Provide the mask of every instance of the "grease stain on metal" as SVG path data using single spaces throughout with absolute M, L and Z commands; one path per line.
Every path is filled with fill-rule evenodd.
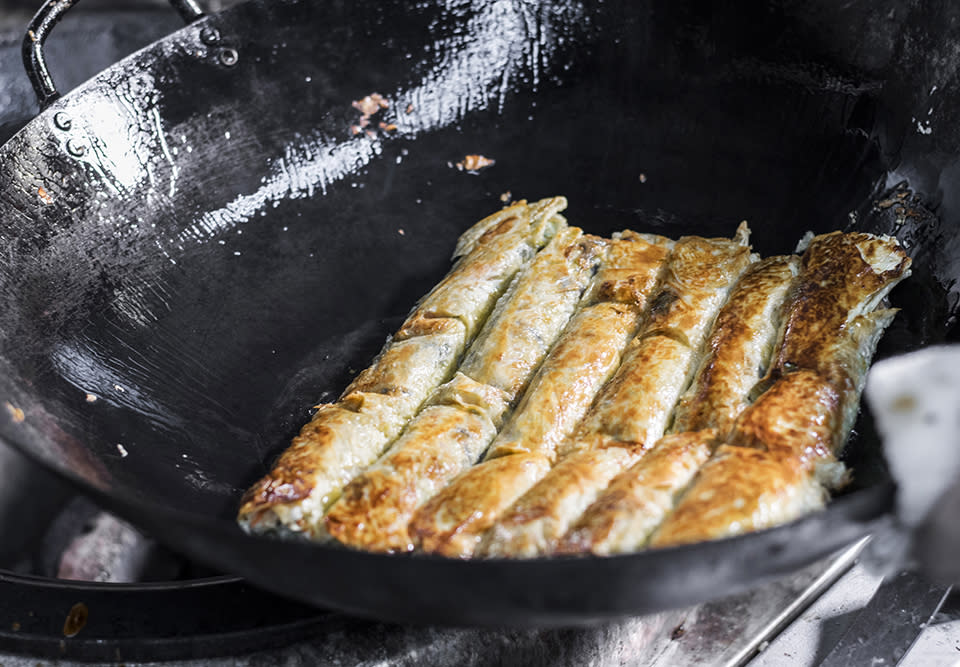
M 76 636 L 85 626 L 88 620 L 89 614 L 88 607 L 82 602 L 78 602 L 71 607 L 66 617 L 63 628 L 63 635 L 68 638 Z

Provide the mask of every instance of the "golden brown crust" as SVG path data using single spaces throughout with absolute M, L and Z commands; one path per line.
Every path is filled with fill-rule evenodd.
M 556 212 L 567 206 L 564 198 L 554 198 L 525 206 L 514 206 L 475 225 L 476 230 L 485 230 L 477 239 L 468 241 L 461 237 L 458 252 L 469 249 L 468 253 L 459 259 L 450 271 L 418 304 L 409 319 L 426 318 L 453 318 L 462 321 L 467 330 L 467 339 L 472 340 L 514 275 L 557 233 L 566 227 L 566 222 Z M 491 226 L 486 223 L 491 218 L 495 221 Z
M 719 308 L 725 301 L 730 288 L 753 259 L 749 246 L 727 239 L 709 239 L 691 236 L 678 239 L 670 253 L 665 274 L 651 303 L 649 321 L 645 328 L 647 335 L 658 333 L 677 336 L 694 348 L 699 347 Z
M 485 461 L 475 466 L 459 477 L 431 499 L 415 514 L 409 528 L 415 542 L 423 551 L 453 557 L 470 557 L 479 544 L 481 537 L 500 513 L 526 491 L 550 469 L 550 459 L 537 454 L 517 454 Z
M 893 238 L 832 233 L 813 238 L 803 258 L 771 258 L 753 265 L 744 224 L 734 240 L 687 237 L 676 241 L 626 231 L 608 240 L 582 234 L 557 215 L 566 200 L 556 198 L 510 207 L 480 222 L 459 239 L 454 268 L 417 306 L 370 367 L 352 381 L 336 404 L 322 406 L 267 476 L 245 494 L 239 520 L 252 530 L 288 530 L 319 539 L 323 532 L 348 545 L 378 551 L 424 550 L 454 556 L 534 556 L 550 552 L 611 554 L 640 549 L 653 531 L 652 545 L 661 546 L 726 536 L 770 526 L 821 506 L 826 495 L 820 474 L 842 468 L 835 458 L 851 426 L 870 357 L 894 311 L 876 310 L 891 287 L 909 272 L 909 260 Z M 470 469 L 518 399 L 518 410 L 488 452 L 487 461 Z M 391 450 L 367 466 L 407 425 Z M 781 341 L 770 358 L 779 321 Z M 755 384 L 756 403 L 749 405 L 749 388 Z M 663 436 L 675 405 L 671 435 Z M 697 382 L 676 402 L 693 376 Z
M 336 410 L 331 406 L 320 409 L 291 446 L 278 460 L 274 469 L 248 492 L 237 516 L 241 525 L 251 530 L 301 531 L 314 538 L 323 530 L 320 521 L 324 511 L 346 482 L 381 453 L 439 384 L 450 378 L 466 346 L 512 278 L 553 235 L 567 223 L 556 213 L 567 205 L 564 198 L 552 198 L 531 205 L 519 204 L 480 221 L 460 238 L 456 255 L 463 255 L 441 282 L 425 296 L 367 370 L 363 371 L 345 391 Z
M 573 522 L 619 472 L 630 465 L 662 436 L 676 402 L 686 387 L 696 363 L 695 354 L 733 284 L 753 259 L 744 240 L 708 239 L 687 236 L 674 244 L 654 296 L 648 303 L 649 312 L 641 331 L 630 343 L 616 374 L 601 390 L 591 409 L 571 437 L 560 446 L 560 462 L 536 485 L 522 497 L 488 530 L 481 547 L 487 555 L 512 555 L 528 557 L 551 550 Z
M 571 438 L 561 446 L 560 455 L 566 455 L 574 451 L 604 446 L 616 443 L 636 443 L 642 446 L 651 446 L 663 435 L 677 397 L 686 384 L 691 356 L 691 349 L 683 343 L 669 337 L 659 335 L 632 339 L 619 369 L 612 379 L 604 386 L 590 410 Z
M 849 322 L 861 314 L 874 310 L 884 295 L 909 272 L 910 260 L 895 239 L 866 234 L 835 232 L 815 237 L 803 255 L 799 280 L 793 293 L 783 330 L 782 341 L 771 369 L 771 377 L 798 369 L 816 370 L 837 387 L 849 387 L 849 379 L 841 366 L 837 364 L 830 353 L 829 345 L 840 338 Z
M 634 465 L 616 477 L 605 491 L 591 504 L 558 544 L 556 552 L 563 554 L 591 553 L 605 555 L 635 551 L 643 546 L 651 533 L 673 507 L 676 495 L 684 489 L 700 467 L 710 456 L 716 444 L 717 429 L 666 435 Z
M 375 464 L 356 477 L 344 488 L 342 496 L 331 508 L 325 519 L 327 532 L 338 541 L 351 546 L 376 551 L 408 551 L 414 548 L 406 527 L 415 508 L 441 488 L 462 469 L 474 461 L 466 455 L 472 442 L 489 440 L 495 432 L 493 424 L 481 414 L 445 405 L 428 407 L 422 410 L 394 446 Z
M 333 405 L 323 405 L 278 459 L 269 474 L 261 479 L 244 494 L 239 512 L 240 516 L 249 518 L 251 531 L 265 532 L 284 528 L 292 532 L 301 532 L 312 537 L 317 535 L 317 526 L 326 506 L 338 497 L 340 490 L 358 470 L 349 457 L 362 455 L 363 447 L 379 447 L 383 437 L 374 418 Z
M 570 317 L 587 286 L 605 243 L 595 237 L 584 237 L 578 228 L 562 229 L 504 295 L 466 357 L 453 382 L 438 389 L 427 407 L 414 417 L 402 435 L 386 455 L 351 482 L 344 494 L 332 507 L 327 518 L 328 533 L 347 545 L 382 551 L 409 550 L 413 548 L 407 526 L 417 508 L 476 460 L 492 441 L 506 407 L 518 396 Z M 440 403 L 460 416 L 449 415 L 441 427 L 430 422 Z M 477 428 L 474 418 L 480 418 L 489 428 Z M 456 431 L 456 419 L 463 421 L 462 432 Z
M 618 233 L 609 244 L 609 248 L 588 295 L 584 298 L 587 304 L 606 302 L 627 304 L 640 310 L 644 309 L 648 297 L 656 285 L 661 268 L 674 244 L 671 240 L 664 237 L 638 234 L 629 230 Z
M 728 432 L 735 418 L 749 403 L 750 391 L 763 375 L 769 362 L 780 324 L 784 300 L 798 269 L 799 259 L 794 256 L 778 256 L 759 261 L 747 269 L 732 291 L 726 304 L 721 308 L 704 349 L 705 353 L 696 374 L 694 383 L 678 404 L 671 430 L 675 432 L 695 431 L 708 428 L 717 428 L 723 434 Z
M 404 423 L 421 405 L 428 392 L 451 376 L 465 338 L 465 328 L 459 320 L 446 318 L 440 319 L 418 320 L 418 325 L 429 323 L 429 329 L 421 327 L 419 335 L 415 338 L 396 339 L 387 345 L 372 365 L 362 371 L 348 386 L 339 400 L 342 407 L 358 412 L 364 412 L 363 404 L 354 398 L 359 394 L 376 394 L 389 405 L 389 413 L 381 416 L 382 429 L 389 436 L 397 433 Z
M 721 538 L 768 527 L 789 521 L 823 506 L 826 494 L 809 470 L 800 461 L 756 449 L 723 445 L 702 468 L 692 486 L 682 498 L 676 508 L 651 538 L 650 547 L 662 547 Z
M 561 454 L 614 442 L 641 443 L 652 446 L 663 434 L 680 393 L 686 388 L 697 362 L 696 353 L 733 284 L 752 261 L 748 246 L 726 239 L 705 239 L 698 237 L 685 237 L 676 242 L 668 257 L 664 273 L 654 295 L 648 303 L 648 318 L 637 337 L 631 341 L 616 374 L 602 389 L 595 403 L 571 440 L 564 444 Z
M 482 534 L 502 511 L 546 473 L 555 454 L 555 448 L 583 415 L 599 388 L 619 364 L 622 349 L 636 330 L 647 294 L 654 283 L 671 243 L 661 237 L 646 238 L 625 231 L 619 238 L 611 241 L 590 289 L 575 314 L 535 375 L 514 414 L 487 452 L 488 462 L 482 463 L 460 477 L 418 511 L 410 528 L 423 550 L 464 557 L 472 554 Z M 622 299 L 626 302 L 597 302 L 606 298 Z
M 597 496 L 619 472 L 633 463 L 643 454 L 643 448 L 638 446 L 615 446 L 577 452 L 559 461 L 548 474 L 515 502 L 493 525 L 486 533 L 478 550 L 481 555 L 492 557 L 504 556 L 528 558 L 551 552 L 572 522 L 594 501 Z
M 778 381 L 739 417 L 728 440 L 730 444 L 764 450 L 780 458 L 789 458 L 810 469 L 817 461 L 830 460 L 847 434 L 839 433 L 840 395 L 836 388 L 813 371 L 803 370 L 785 375 Z
M 571 315 L 588 284 L 606 243 L 600 238 L 583 234 L 578 228 L 570 227 L 560 231 L 502 298 L 462 362 L 460 371 L 479 382 L 499 388 L 513 396 L 520 396 L 532 374 Z
M 620 361 L 622 350 L 635 330 L 639 312 L 620 304 L 597 304 L 577 313 L 535 377 L 513 416 L 490 448 L 487 459 L 522 452 L 534 452 L 553 459 L 558 445 L 585 413 L 600 386 L 613 373 Z

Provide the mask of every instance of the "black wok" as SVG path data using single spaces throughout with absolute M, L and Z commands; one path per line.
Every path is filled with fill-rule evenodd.
M 823 512 L 773 530 L 724 541 L 619 557 L 464 562 L 421 556 L 387 556 L 244 536 L 232 522 L 238 501 L 323 398 L 336 394 L 355 370 L 364 366 L 412 303 L 444 273 L 458 232 L 511 197 L 569 196 L 571 221 L 601 235 L 626 227 L 669 234 L 730 235 L 741 218 L 751 221 L 756 249 L 765 254 L 790 252 L 806 229 L 858 228 L 899 234 L 915 258 L 915 276 L 893 295 L 903 311 L 881 346 L 883 356 L 947 338 L 956 298 L 958 228 L 951 191 L 940 179 L 956 153 L 952 134 L 916 134 L 910 119 L 931 81 L 926 63 L 950 42 L 942 26 L 926 51 L 907 54 L 899 40 L 921 9 L 901 10 L 895 32 L 883 23 L 864 30 L 854 19 L 872 17 L 877 3 L 799 10 L 777 4 L 738 7 L 740 15 L 696 3 L 452 1 L 446 4 L 314 1 L 252 2 L 197 21 L 116 65 L 51 105 L 0 150 L 0 436 L 176 548 L 287 596 L 364 615 L 411 622 L 545 625 L 649 612 L 725 594 L 812 561 L 870 531 L 889 511 L 893 490 L 867 415 L 846 452 L 857 481 Z M 360 115 L 350 103 L 376 91 L 392 104 L 354 135 Z M 924 198 L 876 208 L 872 203 L 902 175 Z M 473 175 L 451 166 L 472 152 L 496 159 L 495 166 Z

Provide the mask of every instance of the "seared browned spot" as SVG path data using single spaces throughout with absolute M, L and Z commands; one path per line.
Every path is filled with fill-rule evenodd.
M 414 541 L 424 552 L 463 557 L 472 555 L 481 535 L 492 525 L 500 513 L 549 469 L 549 459 L 535 454 L 521 454 L 487 461 L 474 467 L 456 479 L 418 510 L 410 524 L 409 531 Z
M 793 278 L 797 260 L 793 257 L 772 257 L 758 262 L 747 270 L 732 292 L 728 301 L 720 311 L 705 347 L 703 361 L 698 370 L 694 393 L 684 397 L 678 407 L 674 431 L 692 431 L 715 427 L 726 433 L 730 429 L 732 422 L 749 401 L 747 390 L 757 382 L 769 363 L 774 341 L 783 313 L 783 298 Z M 761 349 L 751 349 L 765 330 L 769 338 Z
M 394 340 L 401 340 L 434 334 L 440 334 L 451 333 L 459 323 L 450 318 L 439 316 L 433 313 L 427 312 L 422 313 L 417 313 L 406 321 L 403 324 L 394 336 Z
M 838 423 L 842 416 L 840 410 L 840 392 L 815 372 L 803 370 L 785 375 L 740 416 L 735 425 L 729 441 L 733 444 L 763 450 L 782 457 L 795 459 L 803 465 L 811 465 L 821 460 L 830 459 L 843 443 L 839 440 L 846 435 L 839 433 Z
M 724 537 L 762 528 L 772 524 L 790 519 L 812 508 L 796 500 L 795 496 L 811 479 L 809 470 L 798 460 L 755 449 L 723 445 L 719 448 L 715 456 L 704 465 L 692 487 L 688 490 L 674 511 L 650 540 L 651 546 L 662 547 Z M 770 517 L 770 510 L 783 512 L 782 516 Z
M 325 520 L 328 533 L 339 541 L 350 546 L 378 551 L 408 551 L 414 547 L 407 526 L 421 500 L 422 489 L 438 488 L 450 480 L 464 466 L 462 449 L 464 441 L 484 437 L 489 425 L 487 418 L 450 406 L 433 406 L 422 412 L 397 444 L 375 464 L 353 479 L 345 488 L 342 496 L 332 507 Z M 449 446 L 436 446 L 439 441 Z
M 506 234 L 511 230 L 518 219 L 517 215 L 513 214 L 506 217 L 500 222 L 489 229 L 480 237 L 479 244 L 484 244 L 499 236 Z M 519 202 L 510 208 L 524 209 L 525 202 Z
M 654 236 L 655 243 L 637 236 L 631 232 L 626 231 L 621 234 L 621 238 L 613 242 L 606 264 L 597 277 L 598 283 L 594 289 L 593 300 L 599 302 L 603 301 L 624 303 L 643 309 L 650 294 L 656 283 L 660 267 L 666 258 L 673 244 L 667 239 Z
M 315 439 L 325 439 L 333 436 L 333 432 L 321 423 L 310 422 L 302 428 L 300 433 L 292 442 L 291 446 L 282 454 L 273 467 L 270 475 L 263 478 L 245 492 L 242 499 L 241 513 L 254 511 L 259 507 L 291 503 L 306 498 L 312 490 L 312 484 L 309 478 L 313 472 L 314 454 L 307 445 Z
M 832 377 L 835 373 L 830 367 L 826 342 L 839 339 L 852 314 L 856 313 L 863 302 L 903 275 L 911 260 L 894 241 L 885 241 L 863 234 L 835 232 L 814 238 L 802 259 L 801 278 L 791 299 L 791 306 L 784 328 L 783 341 L 772 368 L 779 372 L 805 368 L 830 373 L 828 379 L 837 384 L 845 382 L 843 377 Z M 893 269 L 876 272 L 864 258 L 864 253 L 875 262 L 880 254 L 889 259 Z
M 676 303 L 679 298 L 675 291 L 668 288 L 660 289 L 649 304 L 648 316 L 653 323 L 666 317 L 670 312 L 672 306 Z

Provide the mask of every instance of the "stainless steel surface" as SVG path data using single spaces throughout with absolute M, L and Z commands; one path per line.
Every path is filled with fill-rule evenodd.
M 751 643 L 745 646 L 724 664 L 729 667 L 740 667 L 748 662 L 786 627 L 795 621 L 799 615 L 837 582 L 855 564 L 858 557 L 871 538 L 867 536 L 839 554 L 821 575 L 785 606 L 783 610 L 755 634 Z
M 884 581 L 872 598 L 837 644 L 821 663 L 821 667 L 842 667 L 851 665 L 896 664 L 907 652 L 940 608 L 949 593 L 949 587 L 932 584 L 912 573 L 902 572 Z

